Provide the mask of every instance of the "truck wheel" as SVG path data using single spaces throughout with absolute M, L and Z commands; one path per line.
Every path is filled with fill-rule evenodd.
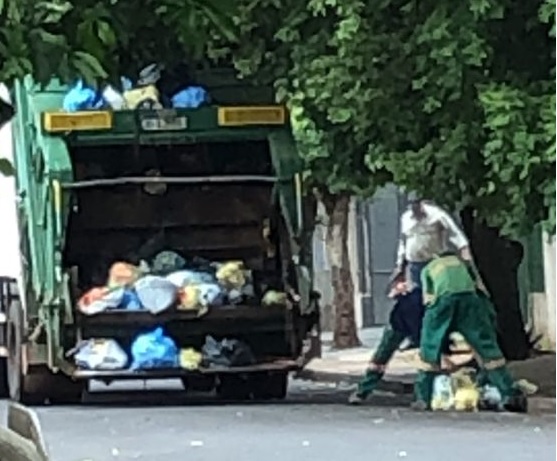
M 6 371 L 9 397 L 13 401 L 26 404 L 40 403 L 39 399 L 34 399 L 32 395 L 28 395 L 24 389 L 24 377 L 22 371 L 23 316 L 21 305 L 19 300 L 12 300 L 8 309 L 7 330 L 7 338 L 8 354 Z
M 281 400 L 285 398 L 287 394 L 288 382 L 288 373 L 277 373 L 275 374 L 258 374 L 253 376 L 253 394 L 256 399 L 269 400 Z
M 27 375 L 23 375 L 22 366 L 23 320 L 23 314 L 19 300 L 13 300 L 8 310 L 7 335 L 8 352 L 7 365 L 7 380 L 10 400 L 25 404 L 41 404 L 48 400 L 53 403 L 80 403 L 85 383 L 71 381 L 70 377 L 60 374 L 54 374 L 45 367 L 40 367 Z
M 219 376 L 217 385 L 216 386 L 216 392 L 218 397 L 224 400 L 248 400 L 251 395 L 251 386 L 249 380 L 237 375 L 231 374 Z

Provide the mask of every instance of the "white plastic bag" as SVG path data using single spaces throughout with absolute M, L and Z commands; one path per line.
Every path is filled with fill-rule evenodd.
M 176 286 L 169 281 L 162 277 L 147 275 L 136 282 L 134 286 L 136 292 L 142 306 L 153 314 L 157 314 L 162 312 L 171 307 L 176 301 L 178 294 Z
M 431 404 L 431 409 L 434 411 L 447 411 L 453 408 L 454 404 L 454 396 L 450 376 L 444 375 L 440 375 L 435 377 L 433 384 L 433 388 Z
M 95 370 L 113 370 L 124 369 L 127 365 L 129 359 L 126 353 L 114 339 L 89 339 L 80 344 L 75 355 L 75 361 L 77 366 L 84 369 Z

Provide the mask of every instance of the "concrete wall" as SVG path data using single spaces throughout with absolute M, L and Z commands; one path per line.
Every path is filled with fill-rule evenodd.
M 550 236 L 544 233 L 542 237 L 541 253 L 540 264 L 543 268 L 543 291 L 531 291 L 528 297 L 529 319 L 529 323 L 535 336 L 542 336 L 538 347 L 543 350 L 556 352 L 556 278 L 557 274 L 556 269 L 556 247 L 555 236 Z

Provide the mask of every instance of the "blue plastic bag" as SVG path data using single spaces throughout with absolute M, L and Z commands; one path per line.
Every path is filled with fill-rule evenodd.
M 126 289 L 123 295 L 121 305 L 122 308 L 129 311 L 136 311 L 144 309 L 138 296 L 135 290 Z
M 86 86 L 82 80 L 79 80 L 68 92 L 65 96 L 63 102 L 63 109 L 68 112 L 73 112 L 87 110 L 94 110 L 101 109 L 106 106 L 106 102 L 103 97 L 101 92 L 98 91 Z
M 198 108 L 208 100 L 208 93 L 204 88 L 195 86 L 191 86 L 187 88 L 176 93 L 172 98 L 172 107 L 177 108 Z
M 162 328 L 158 327 L 154 331 L 138 335 L 133 342 L 131 347 L 132 363 L 131 368 L 135 370 L 143 369 L 164 368 L 174 368 L 179 366 L 179 351 L 174 341 L 169 337 L 165 335 Z

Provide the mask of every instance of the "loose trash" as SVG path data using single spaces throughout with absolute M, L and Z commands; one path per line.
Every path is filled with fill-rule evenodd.
M 68 112 L 74 112 L 88 110 L 101 110 L 106 104 L 101 92 L 89 87 L 80 79 L 66 94 L 63 100 L 63 109 Z
M 96 370 L 116 370 L 126 368 L 129 359 L 126 353 L 118 344 L 114 339 L 89 339 L 81 343 L 77 346 L 74 359 L 77 366 L 83 369 Z
M 515 384 L 517 388 L 523 392 L 526 396 L 530 396 L 535 394 L 538 392 L 539 388 L 536 384 L 532 383 L 525 379 L 519 379 Z
M 148 275 L 141 278 L 134 284 L 134 288 L 140 301 L 142 306 L 153 314 L 161 313 L 171 307 L 177 299 L 178 293 L 175 286 L 163 277 Z
M 138 335 L 131 345 L 132 364 L 131 368 L 136 370 L 141 369 L 168 368 L 174 368 L 179 366 L 178 348 L 173 340 L 165 334 L 163 328 L 159 327 L 150 332 Z
M 225 339 L 218 341 L 211 336 L 207 336 L 204 345 L 202 349 L 203 361 L 207 366 L 228 367 L 253 365 L 256 361 L 254 356 L 248 345 L 237 339 Z
M 185 349 L 181 349 L 179 359 L 180 367 L 187 370 L 197 370 L 200 366 L 202 362 L 203 358 L 201 353 L 192 348 Z

